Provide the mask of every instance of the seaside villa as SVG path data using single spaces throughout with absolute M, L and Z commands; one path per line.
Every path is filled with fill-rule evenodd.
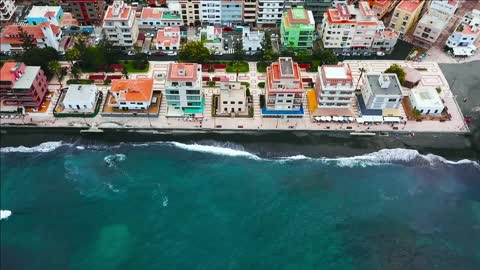
M 421 114 L 428 115 L 439 115 L 444 111 L 445 107 L 442 100 L 436 90 L 437 89 L 431 88 L 418 88 L 412 89 L 409 98 L 411 104 L 414 109 L 418 110 Z
M 111 97 L 109 101 L 110 105 L 114 108 L 122 110 L 147 110 L 152 102 L 153 92 L 153 79 L 149 78 L 141 78 L 133 80 L 123 79 L 118 79 L 112 80 L 111 89 L 110 88 Z
M 203 117 L 204 105 L 205 101 L 202 88 L 202 76 L 201 65 L 194 63 L 169 63 L 165 87 L 165 91 L 167 103 L 167 117 L 180 117 L 189 116 L 198 118 Z
M 96 85 L 92 84 L 91 85 L 71 84 L 68 88 L 64 96 L 62 103 L 65 110 L 77 111 L 82 112 L 92 112 L 95 108 L 98 93 Z
M 400 83 L 396 74 L 384 73 L 368 73 L 363 76 L 363 87 L 361 90 L 361 95 L 358 96 L 358 104 L 362 115 L 374 115 L 381 116 L 384 114 L 384 110 L 391 112 L 400 108 L 403 95 Z

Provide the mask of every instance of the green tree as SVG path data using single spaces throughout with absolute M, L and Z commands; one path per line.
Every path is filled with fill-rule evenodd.
M 74 48 L 78 50 L 79 54 L 79 60 L 82 60 L 83 58 L 86 54 L 86 50 L 88 47 L 87 43 L 87 39 L 84 36 L 80 35 L 75 37 L 75 43 Z
M 401 85 L 404 85 L 405 81 L 406 73 L 402 67 L 397 64 L 393 64 L 383 73 L 392 73 L 396 74 L 399 80 Z
M 241 40 L 236 40 L 234 44 L 234 48 L 233 59 L 236 61 L 240 61 L 244 60 L 245 56 L 245 52 L 243 46 L 243 44 Z
M 260 58 L 263 62 L 270 63 L 277 58 L 278 58 L 278 54 L 275 53 L 272 46 L 271 39 L 271 35 L 269 31 L 265 31 L 264 39 L 262 40 L 261 44 L 261 48 L 259 53 Z
M 70 62 L 71 65 L 73 65 L 73 62 L 79 60 L 81 56 L 80 50 L 76 47 L 75 47 L 68 49 L 65 53 L 65 59 Z
M 338 62 L 337 56 L 335 54 L 332 50 L 328 49 L 329 50 L 316 49 L 313 51 L 312 58 L 315 62 L 315 60 L 319 61 L 319 64 L 322 65 L 336 65 Z
M 48 47 L 44 48 L 40 48 L 34 47 L 24 52 L 20 60 L 27 65 L 34 66 L 40 66 L 49 80 L 52 77 L 53 73 L 49 71 L 48 64 L 51 61 L 59 61 L 59 54 L 54 48 Z
M 48 70 L 53 74 L 57 76 L 60 81 L 61 77 L 60 79 L 62 68 L 59 62 L 55 60 L 48 62 Z
M 28 50 L 36 47 L 35 45 L 35 41 L 32 35 L 29 34 L 22 26 L 18 26 L 17 28 L 18 30 L 18 34 L 20 38 L 21 44 L 21 46 L 24 50 Z
M 101 67 L 105 67 L 107 64 L 105 57 L 106 57 L 103 51 L 100 47 L 90 47 L 85 50 L 85 54 L 83 58 L 80 62 L 80 67 L 84 69 L 91 70 Z
M 76 80 L 78 80 L 81 76 L 82 73 L 80 67 L 77 65 L 73 65 L 70 71 L 71 77 L 72 77 Z
M 190 62 L 197 63 L 201 64 L 206 62 L 210 59 L 211 55 L 210 51 L 207 49 L 201 41 L 193 41 L 195 42 L 190 42 L 183 45 L 182 46 L 179 52 L 179 60 L 183 62 Z
M 145 53 L 138 53 L 134 55 L 133 66 L 136 69 L 145 69 L 146 66 L 148 61 L 147 60 L 147 54 Z
M 127 79 L 129 79 L 129 75 L 128 71 L 126 67 L 124 67 L 122 71 L 123 76 Z

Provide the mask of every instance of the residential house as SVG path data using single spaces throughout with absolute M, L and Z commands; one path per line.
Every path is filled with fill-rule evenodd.
M 63 16 L 63 10 L 61 6 L 33 6 L 28 14 L 25 18 L 30 25 L 38 25 L 44 22 L 48 22 L 56 26 L 60 26 Z
M 64 11 L 72 13 L 76 20 L 82 25 L 101 25 L 105 12 L 106 2 L 103 0 L 62 0 L 62 6 Z
M 393 13 L 390 23 L 390 27 L 398 32 L 402 35 L 406 34 L 416 23 L 420 15 L 422 9 L 425 2 L 424 0 L 402 0 L 396 7 Z
M 324 65 L 318 68 L 318 72 L 316 80 L 315 87 L 317 98 L 317 103 L 319 108 L 327 108 L 350 109 L 353 103 L 355 89 L 351 71 L 348 65 L 342 64 L 337 65 Z
M 246 87 L 239 82 L 222 81 L 220 84 L 220 95 L 219 106 L 221 114 L 244 114 L 248 113 L 247 106 Z
M 445 16 L 445 17 L 449 18 L 454 15 L 459 5 L 460 1 L 461 0 L 436 0 L 430 2 L 429 10 L 430 12 L 434 12 Z
M 180 47 L 180 27 L 178 26 L 175 26 L 171 27 L 166 27 L 158 30 L 157 32 L 155 45 L 157 50 L 171 51 L 175 51 L 179 49 Z
M 267 69 L 265 87 L 266 107 L 262 109 L 262 116 L 266 117 L 275 116 L 273 117 L 283 116 L 287 117 L 292 116 L 303 116 L 303 109 L 302 100 L 304 91 L 303 87 L 301 74 L 299 66 L 289 57 L 280 57 L 277 62 L 272 63 Z
M 242 30 L 243 40 L 242 38 L 243 46 L 243 50 L 248 54 L 254 54 L 258 52 L 262 49 L 262 43 L 264 38 L 265 32 L 263 31 L 252 31 L 249 26 L 244 26 L 243 28 L 242 26 Z
M 69 45 L 66 39 L 64 39 L 62 31 L 58 26 L 53 25 L 48 22 L 43 22 L 38 25 L 17 25 L 15 24 L 6 26 L 0 37 L 0 47 L 1 51 L 7 52 L 12 51 L 22 51 L 22 41 L 19 35 L 20 28 L 27 33 L 31 37 L 32 37 L 35 45 L 40 48 L 49 47 L 53 48 L 58 51 L 65 51 Z
M 428 12 L 420 19 L 415 29 L 414 38 L 417 44 L 428 48 L 434 44 L 448 24 L 449 18 L 443 15 L 436 14 L 433 12 Z
M 446 45 L 450 48 L 463 47 L 471 47 L 476 48 L 474 44 L 480 33 L 480 10 L 475 9 L 468 13 L 464 16 L 459 24 L 448 38 Z
M 137 21 L 136 23 L 135 11 L 132 7 L 128 5 L 121 0 L 115 0 L 113 5 L 109 6 L 105 14 L 103 25 L 104 30 L 106 34 L 106 38 L 113 43 L 114 46 L 120 47 L 124 49 L 132 49 L 137 40 L 139 31 Z
M 257 0 L 257 26 L 266 27 L 271 26 L 275 27 L 280 25 L 282 17 L 285 0 Z
M 190 116 L 196 116 L 203 115 L 204 105 L 204 99 L 202 87 L 202 73 L 200 64 L 192 63 L 170 63 L 168 67 L 167 76 L 165 84 L 165 95 L 167 102 L 167 116 L 171 116 L 182 117 L 187 115 Z
M 48 85 L 46 76 L 39 66 L 27 66 L 23 63 L 17 62 L 5 62 L 0 71 L 0 107 L 7 106 L 15 106 L 21 108 L 29 108 L 40 109 L 45 98 L 48 92 Z
M 200 12 L 201 16 L 200 18 L 202 25 L 221 25 L 222 21 L 222 1 L 220 0 L 203 0 L 201 1 Z
M 322 41 L 323 48 L 327 49 L 331 49 L 337 54 L 352 55 L 358 55 L 362 54 L 366 55 L 374 53 L 383 53 L 387 54 L 392 52 L 399 36 L 399 32 L 386 28 L 381 20 L 379 20 L 371 9 L 367 2 L 361 1 L 357 9 L 354 5 L 338 5 L 337 8 L 329 8 L 326 13 L 321 26 L 319 30 L 319 34 Z
M 91 85 L 85 84 L 70 84 L 67 89 L 63 99 L 62 104 L 66 110 L 70 110 L 83 112 L 88 111 L 90 112 L 95 110 L 97 96 L 99 92 L 97 89 L 96 85 L 92 84 Z
M 138 24 L 139 28 L 155 28 L 171 26 L 179 26 L 183 25 L 183 21 L 182 21 L 180 13 L 163 8 L 144 7 L 138 20 Z
M 149 108 L 152 102 L 153 92 L 153 79 L 149 78 L 141 78 L 132 80 L 126 79 L 116 79 L 112 80 L 110 92 L 112 96 L 112 99 L 110 99 L 110 103 L 114 108 L 122 110 L 145 110 Z
M 391 8 L 394 1 L 390 0 L 368 0 L 368 5 L 369 3 L 370 7 L 378 19 L 381 19 L 390 9 Z
M 243 0 L 222 0 L 221 3 L 221 14 L 222 24 L 230 26 L 240 24 L 243 22 Z
M 16 9 L 15 2 L 14 0 L 0 0 L 0 22 L 7 22 L 10 20 Z
M 411 90 L 409 97 L 410 102 L 413 108 L 417 110 L 422 114 L 427 115 L 440 115 L 445 108 L 444 104 L 442 100 L 437 92 L 435 88 L 430 87 L 428 88 L 415 88 Z
M 222 52 L 223 50 L 223 41 L 222 34 L 223 30 L 221 27 L 207 26 L 208 27 L 202 29 L 200 32 L 200 38 L 203 43 L 204 41 L 204 46 L 210 50 L 210 51 L 217 52 Z
M 362 97 L 364 103 L 367 110 L 398 109 L 401 103 L 402 98 L 403 94 L 402 92 L 401 85 L 396 74 L 384 73 L 378 74 L 372 73 L 368 73 L 363 76 L 363 80 Z
M 301 7 L 295 7 L 288 10 L 283 14 L 280 30 L 282 47 L 287 48 L 292 48 L 296 50 L 303 50 L 312 48 L 314 32 L 315 32 L 315 23 L 312 12 Z

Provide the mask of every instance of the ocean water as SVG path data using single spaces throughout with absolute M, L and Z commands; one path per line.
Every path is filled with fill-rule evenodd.
M 191 143 L 163 142 L 139 144 L 128 143 L 113 145 L 50 142 L 31 147 L 1 147 L 0 194 L 0 209 L 4 210 L 0 224 L 0 265 L 2 270 L 40 269 L 58 270 L 169 269 L 369 269 L 435 269 L 478 270 L 480 266 L 480 165 L 470 160 L 451 161 L 434 155 L 421 155 L 416 150 L 396 149 L 383 150 L 360 156 L 332 158 L 275 155 L 267 158 L 234 144 L 211 143 L 207 145 Z

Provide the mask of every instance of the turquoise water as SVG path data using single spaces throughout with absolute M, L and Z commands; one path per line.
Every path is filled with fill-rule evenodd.
M 103 145 L 75 145 L 51 142 L 30 148 L 3 148 L 1 154 L 0 209 L 12 211 L 12 216 L 0 221 L 1 270 L 36 269 L 96 269 L 100 270 L 123 269 L 442 269 L 479 269 L 480 261 L 480 166 L 470 161 L 453 162 L 434 155 L 421 155 L 412 150 L 384 150 L 367 155 L 348 158 L 327 159 L 298 156 L 267 159 L 245 151 L 240 146 L 202 145 L 170 143 Z

